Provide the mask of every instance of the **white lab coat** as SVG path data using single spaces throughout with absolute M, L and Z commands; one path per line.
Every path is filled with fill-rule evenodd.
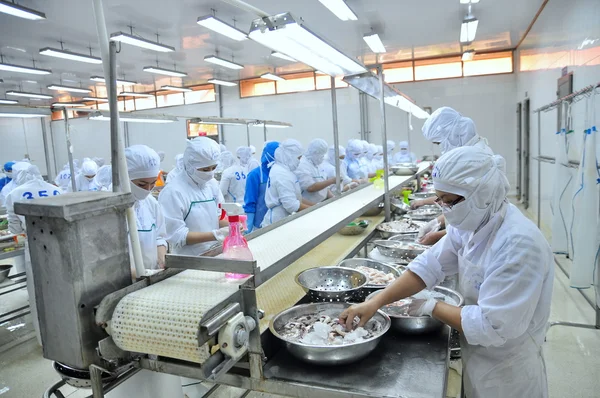
M 3 187 L 0 192 L 0 206 L 2 206 L 6 207 L 6 201 L 8 196 L 13 189 L 17 186 L 14 177 L 10 182 Z
M 316 192 L 308 192 L 307 188 L 316 183 L 324 181 L 326 179 L 319 168 L 312 163 L 307 157 L 303 157 L 300 161 L 298 168 L 294 172 L 298 179 L 302 194 L 302 197 L 308 201 L 315 204 L 324 201 L 327 197 L 328 187 Z
M 219 227 L 219 220 L 220 212 L 219 205 L 223 203 L 223 196 L 220 191 L 218 182 L 213 179 L 202 185 L 196 184 L 184 171 L 169 182 L 161 192 L 158 201 L 162 208 L 166 223 L 167 240 L 171 246 L 172 252 L 176 254 L 189 255 L 201 255 L 217 242 L 206 242 L 193 245 L 186 245 L 187 232 L 211 232 Z
M 415 164 L 417 160 L 417 158 L 415 154 L 411 152 L 405 153 L 403 153 L 399 152 L 394 155 L 393 160 L 393 164 L 406 163 L 410 163 Z
M 78 192 L 87 191 L 98 191 L 100 187 L 98 187 L 93 178 L 90 182 L 83 174 L 77 174 L 75 177 L 76 188 Z M 69 192 L 73 192 L 72 187 L 70 180 L 69 181 L 67 191 Z
M 254 169 L 260 167 L 260 163 L 258 160 L 253 157 L 249 160 L 247 167 L 248 173 Z
M 71 169 L 68 168 L 61 170 L 57 176 L 56 177 L 54 181 L 58 187 L 59 186 L 65 193 L 67 191 L 71 181 L 71 175 L 70 170 Z
M 548 244 L 538 228 L 513 205 L 505 205 L 506 214 L 503 221 L 502 213 L 496 213 L 489 222 L 475 234 L 457 230 L 449 225 L 448 234 L 430 249 L 418 257 L 409 265 L 409 269 L 417 274 L 431 288 L 440 283 L 445 277 L 458 273 L 459 291 L 465 298 L 465 305 L 461 311 L 463 334 L 461 343 L 466 397 L 471 398 L 548 397 L 546 374 L 541 346 L 544 341 L 550 309 L 554 275 L 553 255 Z
M 268 210 L 261 225 L 263 227 L 270 225 L 286 217 L 299 210 L 302 199 L 301 189 L 296 175 L 285 166 L 277 163 L 272 166 L 265 195 L 265 202 Z
M 157 246 L 167 246 L 166 235 L 166 226 L 165 219 L 160 206 L 155 198 L 150 195 L 142 201 L 136 200 L 133 207 L 136 218 L 136 223 L 142 252 L 142 256 L 145 269 L 155 270 L 159 268 L 158 262 Z
M 319 167 L 322 174 L 325 179 L 336 177 L 336 173 L 335 166 L 330 163 L 330 162 L 326 160 Z M 340 161 L 340 171 L 341 183 L 342 191 L 344 187 L 352 182 L 352 179 L 348 176 L 347 171 L 347 166 L 344 161 Z M 337 189 L 335 183 L 329 187 L 334 193 Z
M 246 181 L 249 171 L 247 167 L 236 163 L 236 164 L 225 169 L 222 175 L 220 183 L 220 189 L 226 203 L 238 203 L 244 206 L 244 198 L 246 187 Z
M 350 178 L 358 180 L 359 179 L 364 179 L 368 177 L 368 171 L 358 160 L 354 159 L 347 162 L 347 167 L 348 175 Z

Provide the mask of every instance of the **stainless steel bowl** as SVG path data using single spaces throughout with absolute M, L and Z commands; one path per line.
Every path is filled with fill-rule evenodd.
M 371 208 L 361 215 L 361 217 L 374 217 L 378 215 L 382 212 L 384 207 L 384 203 L 381 203 L 376 206 Z
M 390 317 L 392 324 L 392 329 L 401 333 L 408 334 L 423 334 L 432 332 L 440 329 L 444 324 L 433 317 L 425 316 L 417 317 L 396 315 L 387 311 L 385 306 L 379 311 L 382 311 Z M 457 305 L 462 306 L 464 302 L 462 295 L 455 291 L 441 286 L 435 286 L 434 290 L 447 296 L 459 304 Z M 367 301 L 371 299 L 382 291 L 375 291 L 367 297 Z
M 411 175 L 415 174 L 418 170 L 418 166 L 416 164 L 408 163 L 401 163 L 391 167 L 391 171 L 396 175 L 401 176 Z
M 402 215 L 407 213 L 410 209 L 410 206 L 406 204 L 403 200 L 394 197 L 390 199 L 390 204 L 394 213 L 398 215 Z
M 357 258 L 351 259 L 344 260 L 338 264 L 338 266 L 347 268 L 356 269 L 361 266 L 375 269 L 388 274 L 390 273 L 394 275 L 395 278 L 398 278 L 401 274 L 394 265 L 385 263 L 378 261 L 370 259 L 364 258 Z M 383 285 L 373 284 L 370 282 L 362 288 L 364 289 L 383 289 L 388 285 Z
M 361 299 L 361 288 L 368 284 L 368 276 L 361 272 L 354 269 L 335 266 L 327 266 L 325 267 L 318 267 L 306 270 L 300 273 L 296 277 L 296 281 L 304 290 L 312 302 L 342 302 Z
M 0 283 L 4 282 L 7 279 L 10 272 L 13 266 L 14 265 L 6 264 L 4 265 L 0 265 Z
M 434 192 L 429 191 L 427 192 L 416 192 L 412 193 L 409 197 L 409 199 L 414 200 L 419 200 L 428 198 L 436 196 L 436 193 Z
M 396 222 L 391 222 L 387 223 L 383 223 L 377 226 L 377 230 L 380 232 L 381 236 L 385 239 L 391 238 L 393 236 L 402 234 L 413 235 L 418 233 L 418 230 L 408 232 L 404 232 L 400 230 L 394 230 L 388 231 L 384 230 L 384 227 L 390 225 L 391 223 L 392 227 Z M 417 221 L 413 223 L 419 226 L 419 227 L 425 225 L 425 223 Z
M 414 240 L 407 239 L 406 241 L 394 240 L 377 240 L 373 242 L 381 254 L 388 257 L 399 258 L 405 258 L 411 260 L 415 258 L 429 248 L 414 242 Z M 410 249 L 398 247 L 399 243 L 409 243 L 418 247 L 414 249 Z
M 79 369 L 54 361 L 53 366 L 55 370 L 61 377 L 66 383 L 76 388 L 91 388 L 91 379 L 89 370 L 85 369 Z M 102 379 L 104 383 L 114 380 L 115 376 L 105 372 L 103 372 Z
M 305 344 L 288 340 L 277 332 L 292 319 L 305 315 L 327 315 L 335 319 L 347 308 L 352 304 L 345 303 L 313 303 L 300 305 L 285 310 L 278 314 L 271 320 L 269 328 L 273 335 L 284 342 L 286 347 L 293 356 L 308 363 L 320 365 L 342 365 L 358 361 L 364 358 L 375 349 L 383 336 L 389 330 L 391 323 L 390 319 L 383 311 L 378 311 L 372 319 L 365 326 L 366 330 L 380 325 L 380 331 L 372 338 L 340 346 L 325 345 L 319 346 Z

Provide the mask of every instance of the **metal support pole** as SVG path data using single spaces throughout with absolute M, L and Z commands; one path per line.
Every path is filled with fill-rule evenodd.
M 386 118 L 384 95 L 384 82 L 383 69 L 381 65 L 377 67 L 380 84 L 380 104 L 381 116 L 382 138 L 384 157 L 384 197 L 385 219 L 388 223 L 391 219 L 390 199 L 389 190 L 389 174 L 387 150 L 387 141 Z
M 129 124 L 128 122 L 124 122 L 124 132 L 125 146 L 128 147 L 131 145 L 130 142 L 129 128 Z
M 49 125 L 50 127 L 50 138 L 52 149 L 54 168 L 55 172 L 56 170 L 56 176 L 59 172 L 59 168 L 57 163 L 57 159 L 55 145 L 54 135 L 52 126 L 52 122 L 51 121 Z
M 66 109 L 67 108 L 63 108 L 63 112 L 65 125 L 65 132 L 67 148 L 68 159 L 71 177 L 71 186 L 73 192 L 77 192 L 77 189 L 75 179 L 76 175 L 73 161 L 72 148 L 70 137 L 70 131 L 68 113 Z
M 339 147 L 339 132 L 338 125 L 337 106 L 337 102 L 335 82 L 335 78 L 331 76 L 331 90 L 332 112 L 333 127 L 334 149 L 335 156 L 336 162 L 335 161 L 336 181 L 336 195 L 342 195 L 341 178 L 341 171 Z
M 264 141 L 266 144 L 267 140 L 267 130 L 266 123 L 263 123 L 263 129 Z
M 541 162 L 538 161 L 538 173 L 537 200 L 537 224 L 538 228 L 541 228 Z M 541 114 L 542 113 L 538 112 L 538 118 L 537 122 L 538 126 L 538 132 L 537 136 L 538 142 L 538 159 L 541 155 Z
M 109 88 L 108 93 L 110 117 L 111 160 L 112 174 L 113 192 L 121 192 L 121 185 L 119 171 L 119 121 L 117 95 L 116 74 L 116 43 L 112 40 L 109 44 L 109 75 L 106 82 Z
M 45 118 L 41 118 L 41 123 L 43 143 L 45 155 L 45 160 L 47 171 L 47 173 L 46 171 L 48 181 L 53 181 L 54 174 L 52 173 L 51 166 L 47 136 L 47 134 L 45 122 Z
M 247 146 L 250 146 L 250 128 L 249 124 L 246 124 L 247 142 Z
M 221 85 L 217 85 L 217 91 L 218 111 L 218 115 L 221 119 L 223 116 L 222 87 Z M 219 135 L 219 141 L 221 144 L 225 144 L 224 127 L 224 125 L 218 125 Z
M 89 369 L 90 373 L 90 378 L 92 390 L 92 394 L 93 398 L 104 398 L 103 384 L 102 379 L 102 374 L 103 370 L 95 365 L 90 365 Z

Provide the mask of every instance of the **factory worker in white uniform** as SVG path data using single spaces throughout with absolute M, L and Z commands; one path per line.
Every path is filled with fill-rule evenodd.
M 550 309 L 554 275 L 553 255 L 550 247 L 538 228 L 507 200 L 509 184 L 495 157 L 483 149 L 474 147 L 462 147 L 444 154 L 435 165 L 433 172 L 433 185 L 449 225 L 447 235 L 429 250 L 417 257 L 400 278 L 371 301 L 355 306 L 343 314 L 342 319 L 347 322 L 359 316 L 361 326 L 382 306 L 413 295 L 425 288 L 432 289 L 450 275 L 458 274 L 459 291 L 466 300 L 463 308 L 432 299 L 414 300 L 407 311 L 414 316 L 431 316 L 460 331 L 465 392 L 467 398 L 530 398 L 548 397 L 546 373 L 542 350 Z
M 346 156 L 345 161 L 347 166 L 348 176 L 355 180 L 360 180 L 368 178 L 368 171 L 363 167 L 361 167 L 361 159 L 363 155 L 363 149 L 362 142 L 358 140 L 349 140 L 346 152 Z
M 27 169 L 30 163 L 20 161 L 13 164 L 12 173 L 12 179 L 9 183 L 4 186 L 0 192 L 0 206 L 5 206 L 6 208 L 6 203 L 8 196 L 18 185 L 16 177 L 18 176 L 19 172 Z
M 61 188 L 64 192 L 66 192 L 70 183 L 71 177 L 71 175 L 69 163 L 66 163 L 63 167 L 63 169 L 59 172 L 54 181 L 57 186 Z
M 97 173 L 98 169 L 98 165 L 92 159 L 86 158 L 84 160 L 80 171 L 75 177 L 76 188 L 78 192 L 85 191 L 98 191 L 98 186 L 94 183 L 94 178 Z M 69 182 L 68 188 L 68 192 L 72 192 L 72 186 Z
M 384 155 L 383 150 L 383 146 L 379 145 L 378 147 L 377 145 L 377 150 L 374 156 L 373 161 L 376 170 L 383 170 L 384 168 L 384 161 L 383 159 Z
M 227 222 L 219 221 L 220 213 L 219 205 L 223 203 L 223 197 L 219 189 L 218 183 L 214 178 L 214 171 L 217 165 L 220 153 L 219 145 L 212 139 L 205 137 L 198 137 L 188 141 L 183 156 L 184 170 L 172 180 L 169 176 L 169 182 L 161 192 L 158 200 L 162 208 L 166 220 L 167 240 L 171 246 L 173 253 L 185 255 L 199 255 L 205 252 L 218 241 L 222 242 L 228 233 Z
M 296 140 L 289 139 L 282 142 L 279 147 L 275 150 L 275 162 L 271 167 L 269 178 L 265 195 L 265 203 L 268 209 L 261 226 L 265 227 L 285 218 L 293 213 L 306 209 L 313 204 L 305 200 L 302 197 L 300 185 L 297 176 L 293 173 L 298 167 L 303 151 L 302 145 Z
M 375 158 L 376 154 L 377 154 L 378 150 L 377 146 L 374 144 L 369 144 L 366 158 L 368 163 L 368 170 L 370 174 L 375 174 L 377 170 L 377 162 Z
M 330 187 L 332 192 L 336 192 L 336 171 L 335 150 L 335 146 L 329 146 L 327 158 L 320 166 L 320 171 L 325 179 L 332 179 L 333 183 Z M 357 187 L 359 184 L 359 180 L 353 180 L 348 176 L 347 167 L 345 160 L 346 155 L 346 151 L 343 146 L 339 146 L 339 158 L 342 192 L 345 192 L 350 189 Z
M 166 184 L 173 180 L 184 171 L 183 160 L 183 154 L 179 154 L 175 156 L 175 165 L 172 170 L 168 173 L 165 183 Z
M 409 145 L 407 141 L 400 141 L 399 144 L 399 152 L 394 155 L 394 164 L 403 163 L 410 163 L 415 164 L 417 160 L 416 155 L 409 150 Z
M 99 168 L 97 173 L 94 179 L 94 183 L 99 191 L 112 191 L 112 165 L 104 165 Z
M 125 154 L 130 182 L 131 192 L 136 200 L 133 206 L 136 217 L 136 223 L 141 247 L 144 266 L 146 270 L 155 270 L 164 267 L 167 248 L 165 219 L 158 202 L 150 193 L 156 184 L 160 167 L 160 159 L 157 153 L 149 147 L 144 145 L 135 145 L 125 149 Z
M 223 172 L 220 182 L 220 189 L 224 197 L 226 203 L 238 203 L 244 206 L 244 198 L 246 186 L 246 182 L 249 171 L 248 168 L 248 163 L 251 157 L 251 148 L 242 146 L 237 148 L 236 153 L 238 161 L 235 161 L 231 155 L 231 160 L 226 159 L 224 155 L 228 152 L 221 153 L 221 162 L 233 162 Z
M 312 203 L 319 203 L 329 198 L 334 197 L 328 187 L 335 183 L 335 177 L 326 178 L 321 171 L 320 167 L 323 162 L 328 149 L 327 142 L 321 139 L 314 139 L 308 145 L 306 153 L 301 159 L 298 167 L 294 172 L 298 179 L 300 186 L 303 198 Z
M 388 140 L 387 143 L 387 156 L 388 166 L 390 166 L 394 164 L 393 159 L 393 152 L 395 148 L 395 142 L 391 140 Z
M 16 187 L 9 193 L 6 199 L 6 205 L 8 225 L 9 231 L 14 234 L 24 234 L 26 225 L 24 216 L 17 215 L 14 211 L 14 203 L 35 199 L 56 196 L 62 193 L 61 189 L 44 181 L 37 166 L 24 162 L 17 162 L 13 167 L 13 174 Z M 27 287 L 32 318 L 37 339 L 39 344 L 42 345 L 35 296 L 31 258 L 29 250 L 28 242 L 26 239 L 25 254 L 25 269 L 28 282 Z
M 256 147 L 253 145 L 248 146 L 251 150 L 251 157 L 248 164 L 248 173 L 256 168 L 260 167 L 260 163 L 258 159 L 257 160 L 255 156 L 256 152 Z

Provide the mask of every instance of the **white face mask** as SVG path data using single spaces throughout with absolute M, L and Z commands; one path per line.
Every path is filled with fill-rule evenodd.
M 214 178 L 214 171 L 207 172 L 203 171 L 195 170 L 194 174 L 190 176 L 197 184 L 202 185 L 203 185 L 209 181 Z
M 147 198 L 150 193 L 150 191 L 142 188 L 136 185 L 132 182 L 130 181 L 131 192 L 135 199 L 141 201 Z
M 294 171 L 297 169 L 300 162 L 300 159 L 293 157 L 295 158 L 291 159 L 290 164 L 288 164 L 290 171 Z
M 85 176 L 85 179 L 86 177 L 87 181 L 92 182 L 94 179 L 94 177 L 89 177 Z
M 9 172 L 5 172 L 6 176 L 11 179 L 13 178 L 13 174 L 12 171 L 7 171 Z
M 450 208 L 442 206 L 442 210 L 447 223 L 457 229 L 465 231 L 475 231 L 480 227 L 489 216 L 490 207 L 489 206 L 483 209 L 477 207 L 472 197 L 470 197 Z

